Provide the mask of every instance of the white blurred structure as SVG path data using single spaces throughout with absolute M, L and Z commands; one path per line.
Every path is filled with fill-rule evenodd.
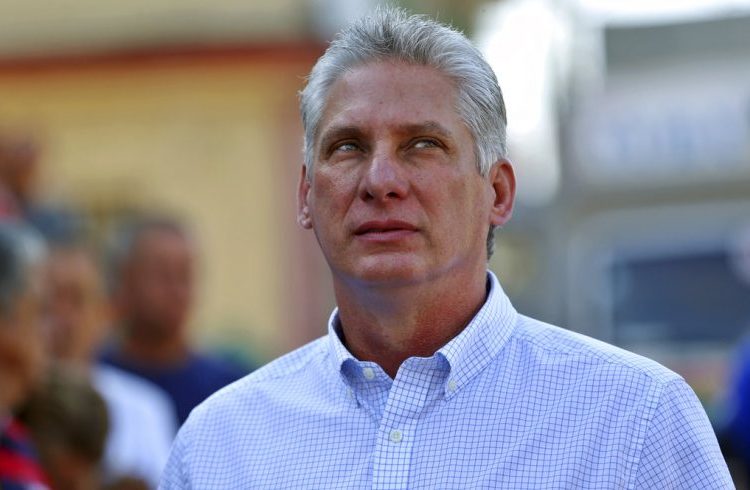
M 519 203 L 530 206 L 550 204 L 560 191 L 562 139 L 573 133 L 570 145 L 580 177 L 591 183 L 620 186 L 623 180 L 637 185 L 670 183 L 680 179 L 716 177 L 716 171 L 742 175 L 746 173 L 746 159 L 750 146 L 750 122 L 745 104 L 750 80 L 750 63 L 737 63 L 736 57 L 717 50 L 708 56 L 691 56 L 689 42 L 683 51 L 641 60 L 631 59 L 619 70 L 617 56 L 629 46 L 616 47 L 618 33 L 608 37 L 608 31 L 664 26 L 665 31 L 673 25 L 741 17 L 750 13 L 750 0 L 508 0 L 496 3 L 482 11 L 478 19 L 475 39 L 498 75 L 506 100 L 509 118 L 508 138 L 510 153 L 519 175 Z M 567 120 L 567 108 L 575 103 L 576 121 Z M 634 48 L 634 59 L 648 42 Z M 648 182 L 640 174 L 648 170 Z
M 509 153 L 512 160 L 517 161 L 516 169 L 519 175 L 519 187 L 518 198 L 521 203 L 533 206 L 548 204 L 557 194 L 560 182 L 560 157 L 557 104 L 560 92 L 569 78 L 572 25 L 568 14 L 560 5 L 547 0 L 511 0 L 495 4 L 478 18 L 476 41 L 496 73 L 504 93 L 509 121 L 508 134 Z
M 591 17 L 596 19 L 600 22 L 612 25 L 650 25 L 690 21 L 711 18 L 721 18 L 743 13 L 750 10 L 750 2 L 746 0 L 570 0 L 575 3 Z

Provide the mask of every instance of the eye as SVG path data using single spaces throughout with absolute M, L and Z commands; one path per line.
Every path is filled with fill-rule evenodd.
M 420 138 L 413 143 L 413 147 L 417 149 L 424 149 L 437 148 L 441 147 L 440 143 L 436 140 L 431 138 Z
M 332 152 L 349 152 L 358 151 L 360 148 L 358 144 L 354 142 L 350 141 L 345 141 L 333 145 L 331 149 Z

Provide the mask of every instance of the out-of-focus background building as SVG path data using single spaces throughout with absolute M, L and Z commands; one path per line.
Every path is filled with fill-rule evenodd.
M 683 375 L 703 401 L 726 449 L 733 434 L 746 441 L 745 421 L 737 421 L 736 413 L 746 408 L 748 362 L 737 354 L 750 328 L 750 1 L 509 0 L 492 5 L 476 24 L 475 37 L 495 68 L 508 103 L 510 151 L 519 175 L 519 212 L 498 240 L 500 252 L 492 264 L 522 311 L 654 358 Z M 739 488 L 747 486 L 746 471 L 739 465 L 731 465 Z
M 725 381 L 728 355 L 750 326 L 750 105 L 750 12 L 748 2 L 651 2 L 511 0 L 499 3 L 482 20 L 478 41 L 495 65 L 508 100 L 511 157 L 517 162 L 521 190 L 519 215 L 498 243 L 508 249 L 493 265 L 507 275 L 520 309 L 658 359 L 684 375 L 704 400 L 711 400 Z
M 732 352 L 750 326 L 750 2 L 743 0 L 497 0 L 399 2 L 406 7 L 456 25 L 475 39 L 496 69 L 507 99 L 511 156 L 519 177 L 519 207 L 513 223 L 497 235 L 498 252 L 491 263 L 521 311 L 653 357 L 684 375 L 717 419 L 722 415 L 713 406 L 727 382 Z M 32 135 L 41 153 L 39 199 L 82 210 L 90 218 L 92 235 L 101 238 L 120 219 L 140 210 L 164 210 L 185 217 L 199 237 L 201 256 L 200 303 L 193 321 L 195 334 L 203 343 L 263 362 L 323 333 L 333 300 L 327 270 L 311 234 L 298 229 L 295 219 L 295 188 L 301 164 L 301 136 L 296 93 L 333 32 L 380 3 L 374 0 L 180 0 L 113 2 L 0 0 L 0 132 Z

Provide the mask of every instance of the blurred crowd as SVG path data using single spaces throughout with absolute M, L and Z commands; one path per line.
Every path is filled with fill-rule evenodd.
M 38 190 L 40 150 L 32 136 L 0 129 L 0 486 L 1 490 L 28 489 L 155 489 L 177 430 L 195 406 L 219 389 L 245 375 L 249 369 L 203 352 L 191 343 L 187 328 L 196 292 L 197 238 L 182 220 L 160 214 L 139 213 L 127 216 L 108 227 L 105 239 L 93 236 L 84 212 L 47 205 Z M 735 370 L 729 382 L 723 415 L 716 428 L 737 481 L 748 481 L 750 462 L 750 340 L 738 350 Z
M 174 435 L 193 407 L 220 388 L 247 374 L 247 369 L 201 351 L 191 344 L 187 329 L 195 295 L 196 238 L 181 220 L 161 215 L 138 214 L 113 225 L 104 247 L 91 238 L 84 214 L 42 205 L 36 189 L 40 153 L 36 142 L 26 135 L 0 130 L 0 489 L 156 489 Z

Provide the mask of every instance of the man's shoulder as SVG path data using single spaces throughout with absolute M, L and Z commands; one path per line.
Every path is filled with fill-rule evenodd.
M 214 393 L 194 410 L 195 416 L 191 415 L 191 418 L 201 417 L 201 412 L 219 412 L 223 410 L 231 410 L 239 404 L 246 405 L 257 399 L 259 394 L 266 394 L 289 390 L 296 384 L 307 382 L 307 378 L 315 376 L 310 369 L 311 365 L 318 366 L 326 354 L 325 344 L 326 338 L 322 337 L 279 357 L 249 374 Z
M 98 364 L 92 368 L 92 381 L 95 387 L 111 410 L 132 412 L 139 414 L 148 414 L 157 413 L 161 419 L 167 413 L 171 432 L 176 431 L 175 422 L 172 418 L 174 405 L 168 394 L 161 388 L 147 379 L 115 367 L 104 364 Z
M 156 485 L 168 455 L 170 446 L 177 430 L 177 422 L 173 403 L 169 397 L 162 389 L 143 378 L 111 366 L 99 364 L 92 368 L 92 380 L 97 390 L 106 402 L 110 419 L 110 430 L 108 434 L 106 452 L 102 462 L 104 471 L 110 476 L 134 475 L 144 479 L 152 485 Z M 144 447 L 150 448 L 147 452 L 142 451 Z
M 271 361 L 254 372 L 245 378 L 250 382 L 257 383 L 272 382 L 280 378 L 292 377 L 309 366 L 311 362 L 320 360 L 328 354 L 327 345 L 327 337 L 324 336 L 310 342 Z
M 585 367 L 600 366 L 615 370 L 621 373 L 647 379 L 656 384 L 665 384 L 682 378 L 677 374 L 655 361 L 640 355 L 576 332 L 521 315 L 519 315 L 518 327 L 515 332 L 515 340 L 538 353 L 544 362 L 574 364 Z
M 108 402 L 129 404 L 138 403 L 160 405 L 160 408 L 166 406 L 171 410 L 171 402 L 165 392 L 159 387 L 148 380 L 117 367 L 107 364 L 96 364 L 92 370 L 92 379 L 97 389 Z

